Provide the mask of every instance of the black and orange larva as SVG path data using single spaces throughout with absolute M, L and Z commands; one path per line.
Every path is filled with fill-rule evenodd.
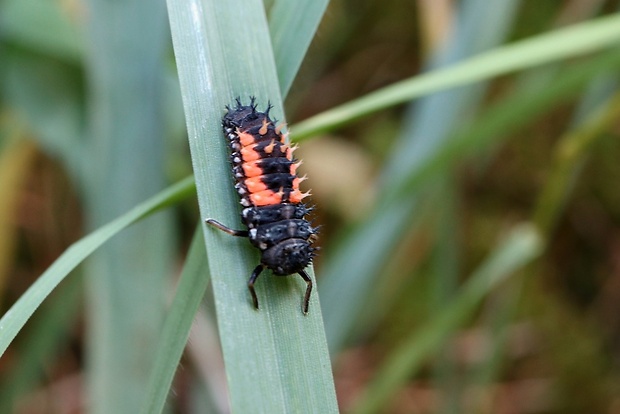
M 249 230 L 234 230 L 213 219 L 206 220 L 206 222 L 231 235 L 249 238 L 250 242 L 261 251 L 260 263 L 253 271 L 248 283 L 254 306 L 258 309 L 258 301 L 254 286 L 258 277 L 265 268 L 270 269 L 275 275 L 282 276 L 298 273 L 307 284 L 302 309 L 305 315 L 308 311 L 309 301 L 312 288 L 312 280 L 304 270 L 311 262 L 318 248 L 311 246 L 316 239 L 317 230 L 304 218 L 312 209 L 301 202 L 309 193 L 300 193 L 299 184 L 306 178 L 296 176 L 296 171 L 301 162 L 293 158 L 294 147 L 289 146 L 287 135 L 282 133 L 283 124 L 276 126 L 269 116 L 270 104 L 264 112 L 258 111 L 253 97 L 249 106 L 244 106 L 237 98 L 235 108 L 226 107 L 227 112 L 222 121 L 223 129 L 230 145 L 233 174 L 243 209 L 240 217 Z

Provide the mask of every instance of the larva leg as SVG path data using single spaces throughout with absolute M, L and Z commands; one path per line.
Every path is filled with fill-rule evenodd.
M 253 301 L 254 307 L 259 310 L 259 306 L 257 296 L 254 287 L 255 282 L 264 268 L 263 264 L 259 264 L 254 270 L 248 282 L 248 288 L 251 294 Z
M 236 230 L 232 229 L 213 219 L 206 219 L 205 221 L 206 223 L 215 227 L 222 231 L 230 235 L 240 237 L 248 237 L 249 233 L 247 230 Z
M 303 278 L 303 280 L 307 283 L 307 287 L 303 303 L 303 313 L 306 314 L 308 313 L 310 296 L 312 291 L 313 284 L 311 279 L 308 275 L 304 270 L 302 270 L 297 273 Z

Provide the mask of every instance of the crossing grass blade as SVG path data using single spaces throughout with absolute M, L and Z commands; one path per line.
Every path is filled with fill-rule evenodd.
M 2 356 L 10 344 L 34 312 L 52 291 L 60 283 L 88 256 L 107 241 L 124 229 L 144 218 L 193 194 L 195 189 L 193 178 L 187 178 L 135 207 L 128 212 L 93 232 L 72 245 L 59 257 L 0 319 L 0 356 Z

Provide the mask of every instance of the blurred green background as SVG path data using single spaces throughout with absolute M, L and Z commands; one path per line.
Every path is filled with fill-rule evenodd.
M 316 206 L 315 221 L 322 225 L 321 252 L 315 265 L 339 406 L 342 412 L 424 413 L 620 413 L 620 100 L 618 92 L 620 49 L 612 47 L 428 95 L 369 114 L 359 113 L 355 122 L 314 132 L 303 120 L 420 73 L 431 73 L 503 45 L 615 14 L 619 1 L 585 0 L 560 1 L 332 0 L 284 103 L 293 138 L 299 124 L 300 156 Z M 165 2 L 126 1 L 118 8 L 103 0 L 0 0 L 0 311 L 3 315 L 70 244 L 192 172 Z M 146 220 L 107 244 L 53 292 L 0 359 L 0 413 L 138 412 L 154 351 L 153 347 L 199 216 L 194 196 Z M 206 296 L 172 387 L 168 412 L 228 412 L 226 389 L 210 295 Z M 525 241 L 527 254 L 502 244 L 513 236 Z M 127 352 L 127 337 L 134 341 L 136 352 Z M 265 1 L 268 15 L 275 1 Z

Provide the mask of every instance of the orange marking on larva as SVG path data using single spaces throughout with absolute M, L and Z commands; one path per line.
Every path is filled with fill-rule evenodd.
M 287 124 L 284 122 L 282 122 L 276 126 L 275 130 L 276 134 L 280 135 L 283 128 L 286 127 Z
M 289 160 L 293 160 L 293 154 L 296 149 L 297 149 L 297 145 L 293 145 L 295 146 L 290 146 L 292 147 L 287 146 L 286 151 L 286 158 Z
M 292 158 L 289 158 L 288 155 L 290 148 L 288 144 L 284 143 L 279 147 L 280 154 L 284 154 L 288 160 L 292 160 Z
M 267 186 L 261 181 L 262 176 L 258 176 L 254 177 L 248 178 L 243 182 L 250 193 L 258 193 L 267 190 Z
M 250 199 L 254 206 L 260 206 L 273 205 L 281 203 L 282 199 L 282 195 L 271 190 L 267 190 L 256 193 L 250 194 Z
M 242 164 L 243 172 L 244 170 L 244 175 L 249 178 L 250 177 L 254 177 L 259 176 L 263 174 L 263 171 L 258 164 L 261 161 L 257 160 L 254 160 L 256 161 L 247 162 Z
M 293 203 L 299 203 L 306 197 L 310 195 L 310 191 L 303 193 L 298 189 L 293 189 L 295 190 L 291 192 L 289 196 L 289 200 Z
M 270 154 L 272 153 L 275 146 L 275 140 L 272 140 L 269 145 L 265 146 L 263 149 L 263 150 L 266 154 Z
M 260 135 L 264 135 L 266 134 L 268 130 L 268 126 L 269 124 L 266 119 L 263 119 L 263 123 L 261 128 L 259 129 L 259 133 Z
M 289 141 L 289 134 L 288 132 L 284 134 L 280 134 L 281 142 L 286 143 L 290 142 Z
M 298 168 L 302 163 L 302 161 L 301 160 L 297 162 L 292 164 L 291 167 L 290 171 L 291 175 L 296 175 L 296 172 Z
M 301 181 L 300 178 L 296 177 L 295 177 L 292 182 L 292 186 L 293 190 L 294 191 L 299 189 L 299 185 Z
M 260 158 L 260 154 L 256 151 L 255 150 L 256 144 L 253 145 L 244 147 L 240 151 L 244 162 L 248 162 L 256 160 Z
M 246 132 L 241 132 L 237 127 L 236 133 L 239 137 L 241 145 L 243 146 L 247 146 L 252 144 L 256 142 L 253 135 Z

